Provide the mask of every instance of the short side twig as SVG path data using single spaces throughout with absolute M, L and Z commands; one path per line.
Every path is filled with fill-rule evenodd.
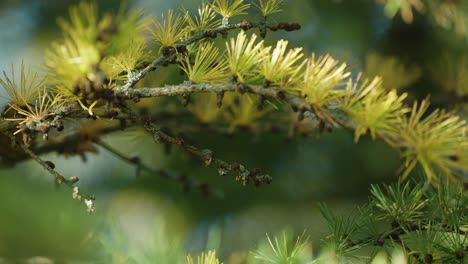
M 200 182 L 195 179 L 188 177 L 183 174 L 179 174 L 163 169 L 153 169 L 142 163 L 141 159 L 137 157 L 129 157 L 120 152 L 105 142 L 101 140 L 95 140 L 94 143 L 125 161 L 136 166 L 137 170 L 136 174 L 139 175 L 141 170 L 145 171 L 153 175 L 157 175 L 161 177 L 177 181 L 182 185 L 184 191 L 188 191 L 191 189 L 196 189 L 201 191 L 205 195 L 213 195 L 218 194 L 213 191 L 211 186 L 209 184 Z
M 95 197 L 90 195 L 83 195 L 79 188 L 77 186 L 73 185 L 80 180 L 77 176 L 73 176 L 67 179 L 54 169 L 55 165 L 52 162 L 43 160 L 27 147 L 24 143 L 16 141 L 16 142 L 26 154 L 28 154 L 32 159 L 38 163 L 51 174 L 55 177 L 55 181 L 58 185 L 62 185 L 64 182 L 72 191 L 73 198 L 83 202 L 87 208 L 88 212 L 93 212 L 95 208 L 94 203 Z

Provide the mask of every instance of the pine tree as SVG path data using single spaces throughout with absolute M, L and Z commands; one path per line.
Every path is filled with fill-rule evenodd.
M 115 14 L 99 15 L 97 4 L 86 0 L 70 8 L 68 17 L 58 19 L 63 35 L 45 52 L 42 72 L 35 72 L 26 64 L 4 71 L 0 83 L 7 95 L 8 103 L 2 107 L 0 126 L 3 163 L 15 164 L 26 159 L 34 160 L 54 177 L 57 184 L 69 187 L 73 198 L 81 202 L 89 213 L 95 211 L 96 197 L 79 187 L 79 176 L 64 176 L 52 161 L 41 159 L 42 154 L 54 151 L 62 155 L 79 155 L 84 157 L 99 146 L 138 168 L 137 175 L 144 171 L 178 182 L 185 188 L 194 188 L 206 194 L 215 194 L 211 185 L 169 170 L 155 170 L 103 140 L 104 136 L 120 131 L 131 133 L 136 128 L 140 128 L 157 143 L 178 148 L 197 158 L 209 171 L 212 167 L 222 176 L 230 176 L 244 186 L 252 185 L 259 187 L 274 183 L 274 176 L 264 172 L 269 168 L 252 168 L 224 158 L 207 148 L 189 143 L 187 139 L 174 134 L 184 132 L 185 121 L 177 120 L 177 114 L 191 112 L 187 122 L 203 130 L 231 134 L 243 130 L 261 134 L 280 128 L 281 132 L 293 137 L 297 134 L 320 134 L 329 130 L 344 129 L 353 132 L 355 143 L 364 137 L 385 142 L 401 154 L 400 182 L 392 185 L 373 185 L 370 190 L 370 200 L 347 216 L 337 216 L 322 203 L 320 209 L 329 226 L 329 235 L 323 238 L 323 252 L 314 258 L 310 253 L 310 243 L 303 233 L 296 238 L 289 229 L 265 240 L 253 253 L 249 263 L 344 263 L 361 254 L 365 260 L 374 263 L 449 263 L 464 263 L 468 258 L 468 196 L 463 184 L 468 166 L 467 122 L 453 112 L 430 107 L 430 99 L 408 103 L 408 94 L 400 89 L 419 77 L 420 69 L 403 69 L 407 77 L 393 81 L 392 72 L 376 76 L 372 71 L 381 68 L 397 68 L 398 62 L 375 55 L 370 56 L 365 74 L 357 73 L 345 63 L 329 55 L 309 54 L 299 47 L 291 47 L 287 40 L 281 39 L 269 46 L 263 40 L 270 31 L 283 30 L 292 34 L 302 26 L 293 22 L 277 22 L 272 18 L 283 9 L 282 0 L 260 0 L 254 3 L 242 0 L 215 0 L 211 2 L 203 1 L 195 12 L 183 9 L 147 16 L 142 12 L 124 7 Z M 443 26 L 451 22 L 457 33 L 468 35 L 463 25 L 459 25 L 458 16 L 437 8 L 452 8 L 447 1 L 390 1 L 383 1 L 386 15 L 395 16 L 399 11 L 405 23 L 411 23 L 415 12 L 426 12 Z M 166 69 L 179 71 L 184 77 L 183 82 L 155 85 L 150 78 Z M 213 250 L 195 257 L 187 254 L 186 263 L 221 263 Z M 171 111 L 164 111 L 162 104 L 147 112 L 144 102 L 156 98 L 172 103 Z M 413 180 L 410 175 L 416 170 L 421 171 L 425 179 Z M 174 251 L 175 261 L 183 262 L 184 250 Z M 121 261 L 149 262 L 151 258 L 143 260 L 127 258 Z M 164 259 L 165 254 L 158 252 L 151 256 Z M 260 14 L 260 20 L 254 20 L 253 11 Z M 174 106 L 172 97 L 178 97 L 180 102 Z

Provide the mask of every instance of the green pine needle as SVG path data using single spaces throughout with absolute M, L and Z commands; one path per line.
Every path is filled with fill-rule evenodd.
M 304 258 L 308 258 L 307 250 L 310 246 L 308 239 L 308 237 L 305 237 L 305 232 L 301 235 L 295 239 L 294 238 L 293 233 L 289 230 L 283 230 L 280 235 L 274 236 L 273 240 L 267 233 L 267 238 L 268 246 L 266 246 L 266 249 L 259 249 L 253 253 L 255 258 L 264 261 L 268 263 L 281 264 L 295 264 L 304 263 Z
M 161 17 L 160 21 L 154 17 L 152 17 L 146 27 L 153 36 L 154 40 L 163 48 L 172 47 L 179 41 L 185 37 L 187 32 L 186 21 L 187 20 L 186 16 L 182 16 L 175 14 L 173 10 L 169 10 L 166 16 L 162 13 Z
M 271 47 L 265 48 L 263 44 L 263 40 L 257 43 L 256 42 L 258 36 L 254 34 L 248 39 L 246 35 L 242 30 L 238 34 L 236 39 L 232 38 L 228 44 L 226 41 L 226 55 L 225 55 L 230 72 L 230 74 L 236 78 L 239 83 L 247 83 L 252 82 L 258 79 L 258 75 L 254 70 L 266 57 Z
M 213 10 L 224 18 L 230 18 L 234 16 L 245 14 L 246 14 L 245 10 L 249 8 L 251 4 L 243 4 L 244 0 L 233 0 L 233 2 L 230 1 L 232 0 L 214 0 L 212 4 L 212 6 Z
M 423 214 L 422 212 L 428 201 L 424 196 L 424 190 L 421 184 L 411 187 L 409 181 L 404 184 L 399 183 L 394 185 L 386 186 L 383 191 L 378 185 L 371 185 L 371 193 L 376 202 L 375 205 L 382 213 L 377 218 L 384 219 L 386 218 L 397 223 L 408 223 L 413 222 L 420 218 Z
M 262 14 L 265 18 L 270 16 L 275 13 L 281 12 L 280 6 L 282 5 L 283 1 L 284 0 L 258 0 L 259 3 L 254 5 L 258 7 Z
M 348 85 L 346 89 L 346 93 L 340 104 L 342 108 L 352 120 L 356 123 L 355 134 L 355 141 L 357 142 L 361 136 L 369 132 L 373 140 L 379 135 L 388 135 L 395 138 L 398 132 L 394 130 L 401 123 L 405 115 L 409 110 L 402 102 L 407 97 L 406 93 L 399 95 L 394 91 L 386 92 L 383 88 L 381 78 L 376 77 L 371 81 L 366 80 L 360 84 L 349 81 Z
M 454 169 L 464 170 L 468 169 L 468 146 L 466 121 L 455 115 L 448 113 L 443 110 L 437 109 L 430 114 L 426 114 L 429 104 L 428 100 L 423 100 L 420 105 L 414 103 L 410 116 L 404 120 L 400 126 L 398 126 L 399 134 L 400 146 L 404 148 L 403 157 L 406 159 L 405 164 L 406 168 L 402 175 L 404 179 L 418 163 L 422 167 L 429 181 L 434 184 L 439 184 L 441 176 L 453 181 L 458 181 Z
M 227 81 L 227 76 L 226 72 L 227 68 L 225 61 L 220 60 L 219 55 L 219 50 L 215 47 L 213 43 L 205 43 L 201 44 L 196 53 L 193 65 L 191 64 L 189 56 L 184 56 L 184 63 L 180 67 L 187 75 L 190 81 L 197 83 L 221 83 Z
M 3 70 L 3 75 L 4 79 L 0 77 L 0 84 L 9 97 L 10 98 L 6 98 L 16 105 L 21 106 L 25 106 L 34 101 L 37 97 L 40 91 L 46 83 L 46 79 L 39 79 L 37 72 L 32 72 L 29 67 L 26 71 L 23 61 L 21 64 L 19 83 L 15 75 L 15 70 L 13 65 L 11 65 L 11 75 L 9 75 Z

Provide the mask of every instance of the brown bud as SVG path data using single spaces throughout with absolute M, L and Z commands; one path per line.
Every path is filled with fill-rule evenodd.
M 182 103 L 183 107 L 188 107 L 186 106 L 190 103 L 191 99 L 190 95 L 185 94 L 183 95 L 182 96 Z
M 317 125 L 317 129 L 320 135 L 321 134 L 322 134 L 325 128 L 325 122 L 323 120 L 319 120 L 318 124 Z
M 44 161 L 44 162 L 49 168 L 54 169 L 55 169 L 55 164 L 53 162 L 49 161 Z
M 231 170 L 233 171 L 237 171 L 240 167 L 241 166 L 237 163 L 233 163 L 232 165 L 231 163 Z
M 258 97 L 257 106 L 256 104 L 257 110 L 261 111 L 262 109 L 263 111 L 265 101 L 266 99 L 266 97 L 262 95 L 259 95 Z
M 297 23 L 293 23 L 281 22 L 277 24 L 277 29 L 281 29 L 290 32 L 288 31 L 293 31 L 301 29 L 301 25 Z
M 241 94 L 245 93 L 247 89 L 246 85 L 242 83 L 237 83 L 236 87 L 236 91 Z
M 216 103 L 218 108 L 220 108 L 222 106 L 224 95 L 224 91 L 220 91 L 222 92 L 217 93 L 217 101 Z
M 183 138 L 178 137 L 178 138 L 175 139 L 175 143 L 178 145 L 182 145 L 181 146 L 185 144 L 185 142 Z
M 167 57 L 171 55 L 173 53 L 174 49 L 173 47 L 163 47 L 162 52 L 163 56 Z
M 187 52 L 187 48 L 186 45 L 180 45 L 182 46 L 177 46 L 176 49 L 178 53 L 185 53 Z
M 381 238 L 377 240 L 376 243 L 377 246 L 383 246 L 385 242 L 386 241 L 382 238 Z
M 260 173 L 261 173 L 261 169 L 259 168 L 252 168 L 250 172 L 250 176 L 254 177 L 255 176 Z
M 426 254 L 424 257 L 424 263 L 433 263 L 433 256 L 430 254 Z
M 253 25 L 248 21 L 244 19 L 245 20 L 242 20 L 240 24 L 240 28 L 244 30 L 245 31 L 246 31 L 253 27 Z
M 286 95 L 285 91 L 281 90 L 278 90 L 276 93 L 276 97 L 281 100 L 282 100 L 286 99 Z
M 73 95 L 79 95 L 80 94 L 80 90 L 82 90 L 78 87 L 80 86 L 74 86 L 72 91 Z
M 261 185 L 261 181 L 260 180 L 255 178 L 254 181 L 254 183 L 255 187 L 259 187 Z
M 216 32 L 215 32 L 212 30 L 206 30 L 204 34 L 206 36 L 212 38 L 216 38 L 217 35 Z

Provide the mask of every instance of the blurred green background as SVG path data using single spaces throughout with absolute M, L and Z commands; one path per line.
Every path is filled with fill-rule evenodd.
M 43 255 L 60 263 L 68 261 L 107 263 L 125 261 L 126 256 L 156 255 L 165 250 L 178 250 L 178 245 L 191 253 L 217 247 L 220 256 L 235 263 L 269 233 L 275 233 L 287 226 L 311 236 L 314 250 L 318 249 L 320 237 L 327 233 L 325 223 L 318 213 L 317 202 L 325 202 L 340 212 L 347 212 L 356 204 L 367 199 L 369 184 L 394 181 L 401 162 L 396 151 L 379 142 L 364 138 L 355 145 L 351 131 L 336 130 L 319 136 L 288 138 L 282 134 L 252 135 L 242 131 L 231 137 L 203 132 L 186 135 L 193 144 L 212 149 L 220 157 L 226 160 L 264 169 L 273 177 L 273 184 L 259 188 L 242 186 L 231 178 L 219 177 L 215 168 L 206 168 L 199 162 L 174 148 L 169 155 L 149 137 L 137 132 L 121 132 L 104 138 L 131 156 L 138 156 L 150 167 L 174 170 L 208 183 L 220 194 L 214 197 L 206 197 L 196 190 L 184 192 L 179 184 L 147 173 L 135 179 L 135 168 L 102 148 L 97 155 L 88 154 L 86 163 L 80 158 L 48 154 L 43 159 L 52 160 L 64 175 L 79 175 L 79 187 L 96 196 L 96 212 L 90 215 L 72 198 L 68 188 L 55 188 L 52 177 L 33 162 L 24 162 L 0 169 L 0 262 L 17 261 Z M 266 39 L 269 44 L 280 38 L 288 39 L 291 47 L 304 47 L 306 53 L 330 54 L 346 62 L 354 72 L 362 71 L 369 76 L 382 74 L 386 87 L 408 92 L 411 101 L 431 94 L 436 106 L 454 109 L 463 115 L 466 111 L 462 102 L 466 101 L 467 45 L 465 36 L 435 23 L 429 10 L 424 14 L 415 13 L 412 23 L 406 24 L 398 14 L 392 19 L 385 15 L 383 6 L 372 0 L 285 0 L 284 11 L 273 19 L 300 22 L 302 29 L 293 33 L 269 32 Z M 40 69 L 43 52 L 54 38 L 61 37 L 55 20 L 59 16 L 67 16 L 69 6 L 77 2 L 60 0 L 26 1 L 2 0 L 0 4 L 0 67 L 8 72 L 11 64 L 19 65 L 23 61 Z M 146 14 L 158 14 L 181 5 L 193 11 L 199 1 L 130 0 L 132 7 L 144 8 Z M 99 1 L 99 12 L 118 11 L 120 1 Z

